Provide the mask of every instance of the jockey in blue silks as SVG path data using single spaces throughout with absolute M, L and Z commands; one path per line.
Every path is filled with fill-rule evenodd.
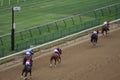
M 26 52 L 26 55 L 31 56 L 34 54 L 32 49 L 28 49 Z

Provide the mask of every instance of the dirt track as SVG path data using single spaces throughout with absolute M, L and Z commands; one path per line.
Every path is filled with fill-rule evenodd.
M 56 68 L 49 68 L 49 61 L 50 55 L 34 60 L 32 78 L 32 80 L 120 80 L 120 30 L 117 30 L 117 31 L 110 33 L 108 37 L 99 37 L 99 39 L 98 43 L 96 47 L 92 47 L 92 46 L 89 41 L 79 44 L 75 46 L 64 49 L 63 48 L 62 63 L 58 65 L 57 66 Z M 21 71 L 23 67 L 24 66 L 20 65 L 19 66 L 0 72 L 0 80 L 20 80 L 21 72 Z

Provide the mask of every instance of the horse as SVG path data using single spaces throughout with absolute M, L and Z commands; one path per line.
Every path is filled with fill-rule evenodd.
M 97 34 L 93 33 L 91 36 L 91 42 L 93 45 L 94 47 L 97 43 L 98 39 L 98 34 L 96 33 Z
M 59 55 L 56 53 L 52 54 L 52 55 L 50 59 L 50 67 L 52 67 L 54 65 L 55 68 L 56 66 L 57 61 L 59 63 L 60 63 L 60 59 L 61 59 L 60 55 Z M 54 63 L 53 64 L 53 62 L 54 62 Z
M 103 25 L 102 28 L 101 32 L 103 35 L 104 37 L 105 35 L 106 33 L 106 37 L 108 35 L 109 27 L 109 22 L 105 22 L 107 23 Z M 105 31 L 105 34 L 104 33 Z
M 25 79 L 23 80 L 27 80 L 27 74 L 29 73 L 31 77 L 32 69 L 32 62 L 33 62 L 31 57 L 25 56 L 23 60 L 23 63 L 24 67 L 22 71 L 22 75 L 21 73 L 22 76 L 20 77 Z

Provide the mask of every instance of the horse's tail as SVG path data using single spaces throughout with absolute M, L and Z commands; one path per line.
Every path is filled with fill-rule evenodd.
M 53 61 L 51 60 L 55 59 L 59 56 L 55 53 L 51 56 L 50 61 Z

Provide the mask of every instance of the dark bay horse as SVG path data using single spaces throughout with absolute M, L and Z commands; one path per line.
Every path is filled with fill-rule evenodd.
M 97 43 L 98 39 L 98 34 L 96 33 L 97 34 L 93 33 L 91 36 L 91 42 L 93 45 L 94 47 Z
M 32 69 L 32 61 L 33 63 L 32 58 L 31 56 L 25 56 L 23 60 L 23 63 L 24 67 L 22 71 L 22 72 L 21 76 L 22 74 L 21 78 L 24 78 L 22 79 L 27 80 L 27 74 L 29 73 L 31 77 Z

